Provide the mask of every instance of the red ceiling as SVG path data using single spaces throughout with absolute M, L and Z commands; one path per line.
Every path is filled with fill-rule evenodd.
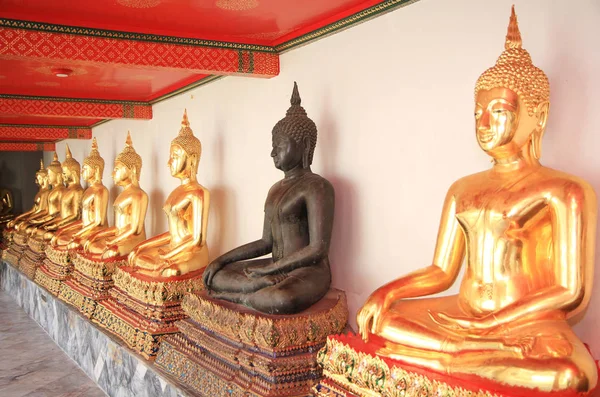
M 3 95 L 147 102 L 153 101 L 207 77 L 203 70 L 218 74 L 231 74 L 234 67 L 238 73 L 268 76 L 276 75 L 279 69 L 276 46 L 383 2 L 371 0 L 102 0 L 96 1 L 74 0 L 0 0 L 0 18 L 4 19 L 110 31 L 169 36 L 169 41 L 177 37 L 265 46 L 261 49 L 244 46 L 232 49 L 216 42 L 215 46 L 193 47 L 192 51 L 205 51 L 207 58 L 221 56 L 228 59 L 228 68 L 191 68 L 188 64 L 175 66 L 169 61 L 166 65 L 150 66 L 132 62 L 130 67 L 115 61 L 84 60 L 42 55 L 28 55 L 28 49 L 19 54 L 1 49 L 3 44 L 7 48 L 7 36 L 0 36 L 0 103 Z M 0 124 L 72 126 L 88 127 L 102 120 L 91 114 L 86 118 L 43 117 L 26 114 L 15 116 L 0 113 Z M 51 51 L 58 51 L 72 32 L 52 31 Z M 91 40 L 103 40 L 104 32 L 77 32 L 75 36 Z M 17 35 L 25 29 L 44 29 L 37 26 L 26 26 L 0 25 L 0 29 L 14 29 Z M 72 69 L 72 74 L 66 78 L 57 77 L 52 70 L 58 68 Z M 23 37 L 26 48 L 34 48 L 39 38 Z M 107 38 L 121 44 L 118 40 L 145 40 L 149 37 Z M 152 37 L 148 45 L 163 46 L 162 37 Z M 244 56 L 241 50 L 254 53 Z
M 19 60 L 10 60 L 6 59 L 1 61 L 0 93 L 15 95 L 42 96 L 113 100 L 150 101 L 160 96 L 208 76 L 183 70 L 146 70 L 141 68 L 127 67 L 115 65 L 92 65 L 81 62 L 72 61 L 68 63 L 49 60 L 37 60 L 33 59 Z M 53 68 L 70 68 L 74 72 L 67 78 L 56 77 L 52 72 Z
M 333 17 L 339 19 L 356 10 L 363 9 L 382 1 L 348 0 L 115 0 L 93 1 L 71 0 L 2 0 L 1 17 L 6 18 L 74 26 L 141 33 L 270 45 L 283 36 Z

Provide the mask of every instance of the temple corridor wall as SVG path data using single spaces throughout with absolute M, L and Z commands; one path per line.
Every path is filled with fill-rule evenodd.
M 347 292 L 353 328 L 355 313 L 373 290 L 400 275 L 430 264 L 445 192 L 455 179 L 490 167 L 489 158 L 479 149 L 474 135 L 473 94 L 476 79 L 487 68 L 493 65 L 503 48 L 511 4 L 515 3 L 525 48 L 531 53 L 534 64 L 545 71 L 551 83 L 551 111 L 543 147 L 542 164 L 586 178 L 600 194 L 600 55 L 597 40 L 600 35 L 600 4 L 593 0 L 559 1 L 531 0 L 478 1 L 474 0 L 423 0 L 281 56 L 281 76 L 271 79 L 228 77 L 154 105 L 154 119 L 147 121 L 124 120 L 112 121 L 94 128 L 101 154 L 107 162 L 104 180 L 114 198 L 119 193 L 110 176 L 114 159 L 123 148 L 128 129 L 144 162 L 140 183 L 151 199 L 145 226 L 149 237 L 168 229 L 162 207 L 169 193 L 177 186 L 178 180 L 170 176 L 167 166 L 169 144 L 178 132 L 184 108 L 188 110 L 190 125 L 204 146 L 197 179 L 212 193 L 208 242 L 211 258 L 262 235 L 263 205 L 270 186 L 282 177 L 270 158 L 272 126 L 286 114 L 294 80 L 298 82 L 303 105 L 318 126 L 319 134 L 313 170 L 331 180 L 336 190 L 336 213 L 331 255 L 335 286 Z M 600 269 L 600 248 L 596 249 L 595 289 L 587 316 L 575 327 L 578 334 L 600 357 Z M 91 141 L 68 140 L 74 156 L 81 161 L 91 148 Z M 56 145 L 60 157 L 64 158 L 64 142 Z M 458 284 L 445 293 L 456 293 Z M 47 163 L 52 153 L 45 153 Z

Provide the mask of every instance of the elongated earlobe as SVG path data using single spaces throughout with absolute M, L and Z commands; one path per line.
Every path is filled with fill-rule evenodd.
M 542 150 L 541 148 L 542 144 L 542 139 L 544 134 L 548 116 L 549 106 L 549 102 L 546 101 L 539 104 L 536 109 L 535 114 L 538 119 L 536 125 L 536 129 L 532 132 L 531 137 L 531 153 L 534 158 L 538 160 L 541 158 Z
M 303 139 L 303 146 L 304 144 L 303 153 L 303 159 L 302 157 L 303 163 L 303 168 L 306 168 L 305 169 L 310 167 L 310 159 L 309 161 L 310 153 L 310 138 L 306 136 Z

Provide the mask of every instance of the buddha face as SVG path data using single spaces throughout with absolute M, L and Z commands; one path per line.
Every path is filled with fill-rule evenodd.
M 170 157 L 168 162 L 168 166 L 170 170 L 172 176 L 177 177 L 182 177 L 186 175 L 187 166 L 188 160 L 188 155 L 182 147 L 178 145 L 171 145 L 170 152 Z
M 69 182 L 71 179 L 72 172 L 71 171 L 68 167 L 64 166 L 62 168 L 62 172 L 64 180 L 64 181 Z
M 127 185 L 130 181 L 131 177 L 131 171 L 126 165 L 119 161 L 116 161 L 114 169 L 112 175 L 114 181 L 116 185 L 121 186 Z
M 48 182 L 53 185 L 57 184 L 58 182 L 58 173 L 51 169 L 48 169 Z
M 88 164 L 84 164 L 82 168 L 82 177 L 85 181 L 90 182 L 94 179 L 95 175 L 95 169 L 89 165 Z
M 290 170 L 302 163 L 303 146 L 299 144 L 293 139 L 287 135 L 282 133 L 274 133 L 272 140 L 272 147 L 271 156 L 273 159 L 275 167 L 285 172 Z
M 43 181 L 44 175 L 39 173 L 37 173 L 35 182 L 37 186 L 41 186 L 43 185 Z
M 494 88 L 490 90 L 481 90 L 477 93 L 475 113 L 476 127 L 476 136 L 479 146 L 492 157 L 499 158 L 511 156 L 519 152 L 524 145 L 529 141 L 531 133 L 536 129 L 537 117 L 529 115 L 527 109 L 515 92 L 507 88 Z

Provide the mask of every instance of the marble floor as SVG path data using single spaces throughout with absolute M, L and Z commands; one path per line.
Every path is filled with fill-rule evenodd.
M 33 319 L 28 316 L 4 291 L 0 290 L 0 396 L 5 397 L 102 397 L 107 396 L 52 340 Z

